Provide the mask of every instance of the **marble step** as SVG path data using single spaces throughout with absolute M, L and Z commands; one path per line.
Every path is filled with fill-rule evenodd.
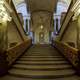
M 17 76 L 11 75 L 7 75 L 3 77 L 0 77 L 0 80 L 7 80 L 5 79 L 12 80 L 80 80 L 80 78 L 78 76 L 74 75 L 64 77 L 60 78 L 55 78 L 53 77 L 52 79 L 48 78 L 47 79 L 43 78 L 31 78 L 19 77 L 16 75 Z
M 34 58 L 32 57 L 37 58 L 64 58 L 61 56 L 38 56 L 26 55 L 27 56 L 23 55 L 22 57 L 27 57 L 31 58 L 29 57 Z
M 44 50 L 42 49 L 38 51 L 36 50 L 34 51 L 30 50 L 26 52 L 25 53 L 25 54 L 29 53 L 30 55 L 30 53 L 35 54 L 50 54 L 50 53 L 55 55 L 56 54 L 60 55 L 61 54 L 56 51 L 52 50 L 45 50 L 47 49 Z
M 58 55 L 54 54 L 56 55 L 52 54 L 34 54 L 30 53 L 32 54 L 24 54 L 24 56 L 28 56 L 28 55 L 32 56 L 30 55 L 35 56 L 59 56 L 64 57 L 62 55 Z
M 23 55 L 25 55 L 30 54 L 28 55 L 62 55 L 60 54 L 55 53 L 57 54 L 55 54 L 51 52 L 45 52 L 47 53 L 42 52 L 38 53 L 39 52 L 34 53 L 32 52 L 28 52 Z M 51 54 L 49 54 L 49 53 L 50 53 Z
M 67 69 L 71 69 L 73 67 L 69 65 L 57 65 L 59 66 L 55 65 L 48 65 L 44 66 L 46 65 L 42 66 L 40 65 L 36 65 L 32 66 L 34 65 L 30 66 L 32 65 L 27 65 L 15 64 L 15 66 L 14 64 L 12 68 L 20 69 L 31 70 L 54 70 Z
M 47 78 L 45 79 L 50 78 L 59 78 L 73 75 L 75 74 L 74 70 L 70 69 L 71 70 L 63 70 L 49 71 L 38 71 L 26 70 L 12 69 L 9 71 L 9 74 L 20 77 L 31 78 Z
M 47 55 L 51 55 L 48 53 L 51 53 L 53 55 L 61 55 L 59 54 L 55 54 L 51 52 L 45 52 L 47 53 L 42 52 L 38 53 L 40 52 L 32 53 L 34 52 L 28 52 L 26 53 L 25 54 L 25 55 L 29 54 L 40 55 L 44 55 L 42 54 Z
M 9 70 L 9 74 L 1 80 L 7 80 L 5 79 L 12 80 L 77 80 L 78 78 L 75 74 L 75 72 L 72 67 L 65 59 L 64 57 L 63 59 L 63 56 L 57 52 L 55 48 L 54 48 L 49 45 L 34 45 L 36 46 L 32 46 L 28 51 L 27 49 L 27 53 L 26 51 L 22 57 L 21 55 L 21 58 L 16 61 L 14 65 L 13 64 L 12 69 Z
M 20 61 L 64 61 L 66 59 L 62 58 L 31 58 L 23 57 L 18 60 Z
M 54 65 L 65 64 L 70 64 L 66 61 L 16 61 L 16 64 L 24 64 L 28 65 L 26 64 L 37 65 L 48 65 L 46 64 L 50 65 L 52 65 L 56 64 Z

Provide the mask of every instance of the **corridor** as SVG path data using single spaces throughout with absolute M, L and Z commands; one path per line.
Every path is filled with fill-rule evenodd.
M 34 45 L 25 52 L 14 64 L 8 72 L 8 74 L 0 78 L 0 80 L 7 80 L 5 79 L 10 80 L 80 80 L 80 79 L 76 74 L 75 70 L 74 70 L 69 62 L 58 52 L 55 48 L 50 45 L 46 44 L 42 45 L 40 44 L 36 44 L 38 45 Z

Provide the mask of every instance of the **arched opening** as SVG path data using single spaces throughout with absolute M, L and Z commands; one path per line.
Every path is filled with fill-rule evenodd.
M 45 39 L 44 41 L 44 35 L 45 37 L 44 32 L 40 32 L 39 35 L 39 42 L 40 44 L 44 43 Z

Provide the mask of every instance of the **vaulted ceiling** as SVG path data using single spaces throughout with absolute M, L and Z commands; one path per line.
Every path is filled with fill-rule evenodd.
M 33 4 L 34 3 L 36 4 L 36 3 L 39 3 L 39 5 L 41 4 L 42 5 L 45 3 L 48 6 L 50 4 L 50 2 L 52 2 L 51 4 L 55 3 L 56 0 L 13 0 L 16 6 L 20 5 L 21 3 L 29 2 L 30 4 Z M 66 3 L 68 5 L 70 4 L 71 0 L 57 0 L 58 2 Z M 34 5 L 33 7 L 37 5 Z M 47 2 L 49 2 L 48 4 Z M 36 3 L 35 3 L 36 2 Z
M 33 31 L 34 31 L 40 27 L 42 24 L 44 26 L 44 30 L 45 29 L 48 31 L 50 31 L 52 27 L 51 28 L 52 20 L 53 12 L 54 12 L 56 8 L 57 0 L 25 0 L 27 4 L 28 10 L 31 14 L 31 24 L 32 26 L 31 27 Z
M 57 2 L 57 0 L 24 0 L 27 2 L 27 6 L 28 6 L 30 12 L 41 11 L 46 11 L 53 12 L 56 6 Z
M 30 24 L 31 22 L 30 26 L 32 30 L 33 31 L 40 27 L 42 24 L 44 26 L 44 30 L 46 27 L 46 29 L 50 31 L 50 29 L 51 31 L 53 26 L 51 26 L 52 24 L 53 13 L 54 13 L 57 7 L 57 3 L 60 2 L 62 2 L 64 4 L 65 3 L 67 5 L 70 3 L 68 2 L 72 0 L 13 0 L 15 4 L 16 7 L 23 3 L 28 4 L 26 5 L 27 9 L 27 11 L 31 14 L 30 18 L 31 16 Z
M 44 11 L 50 11 L 52 12 L 55 11 L 55 9 L 57 8 L 57 6 L 59 6 L 63 4 L 64 7 L 66 7 L 65 9 L 67 9 L 69 7 L 69 4 L 70 4 L 71 0 L 13 0 L 15 7 L 16 7 L 16 10 L 18 8 L 20 11 L 19 7 L 22 9 L 21 7 L 24 7 L 24 10 L 26 10 L 24 11 L 22 10 L 22 12 L 25 12 L 26 11 L 27 14 L 27 11 L 34 12 L 34 11 L 41 11 L 41 10 L 44 10 Z M 56 1 L 57 3 L 61 3 L 61 4 L 58 4 L 56 5 Z M 21 4 L 25 4 L 26 5 L 26 9 L 24 5 Z M 19 12 L 21 12 L 19 11 Z M 65 5 L 66 5 L 66 6 Z M 55 7 L 56 7 L 56 8 Z M 25 15 L 26 15 L 26 14 Z

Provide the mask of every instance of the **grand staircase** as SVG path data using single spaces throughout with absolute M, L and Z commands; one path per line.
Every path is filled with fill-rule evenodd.
M 25 53 L 18 59 L 9 71 L 10 72 L 6 75 L 0 78 L 0 80 L 7 80 L 5 79 L 12 80 L 80 80 L 78 76 L 76 74 L 72 67 L 64 57 L 58 52 L 57 52 L 55 48 L 49 45 L 43 45 L 37 44 L 39 45 L 34 45 Z

